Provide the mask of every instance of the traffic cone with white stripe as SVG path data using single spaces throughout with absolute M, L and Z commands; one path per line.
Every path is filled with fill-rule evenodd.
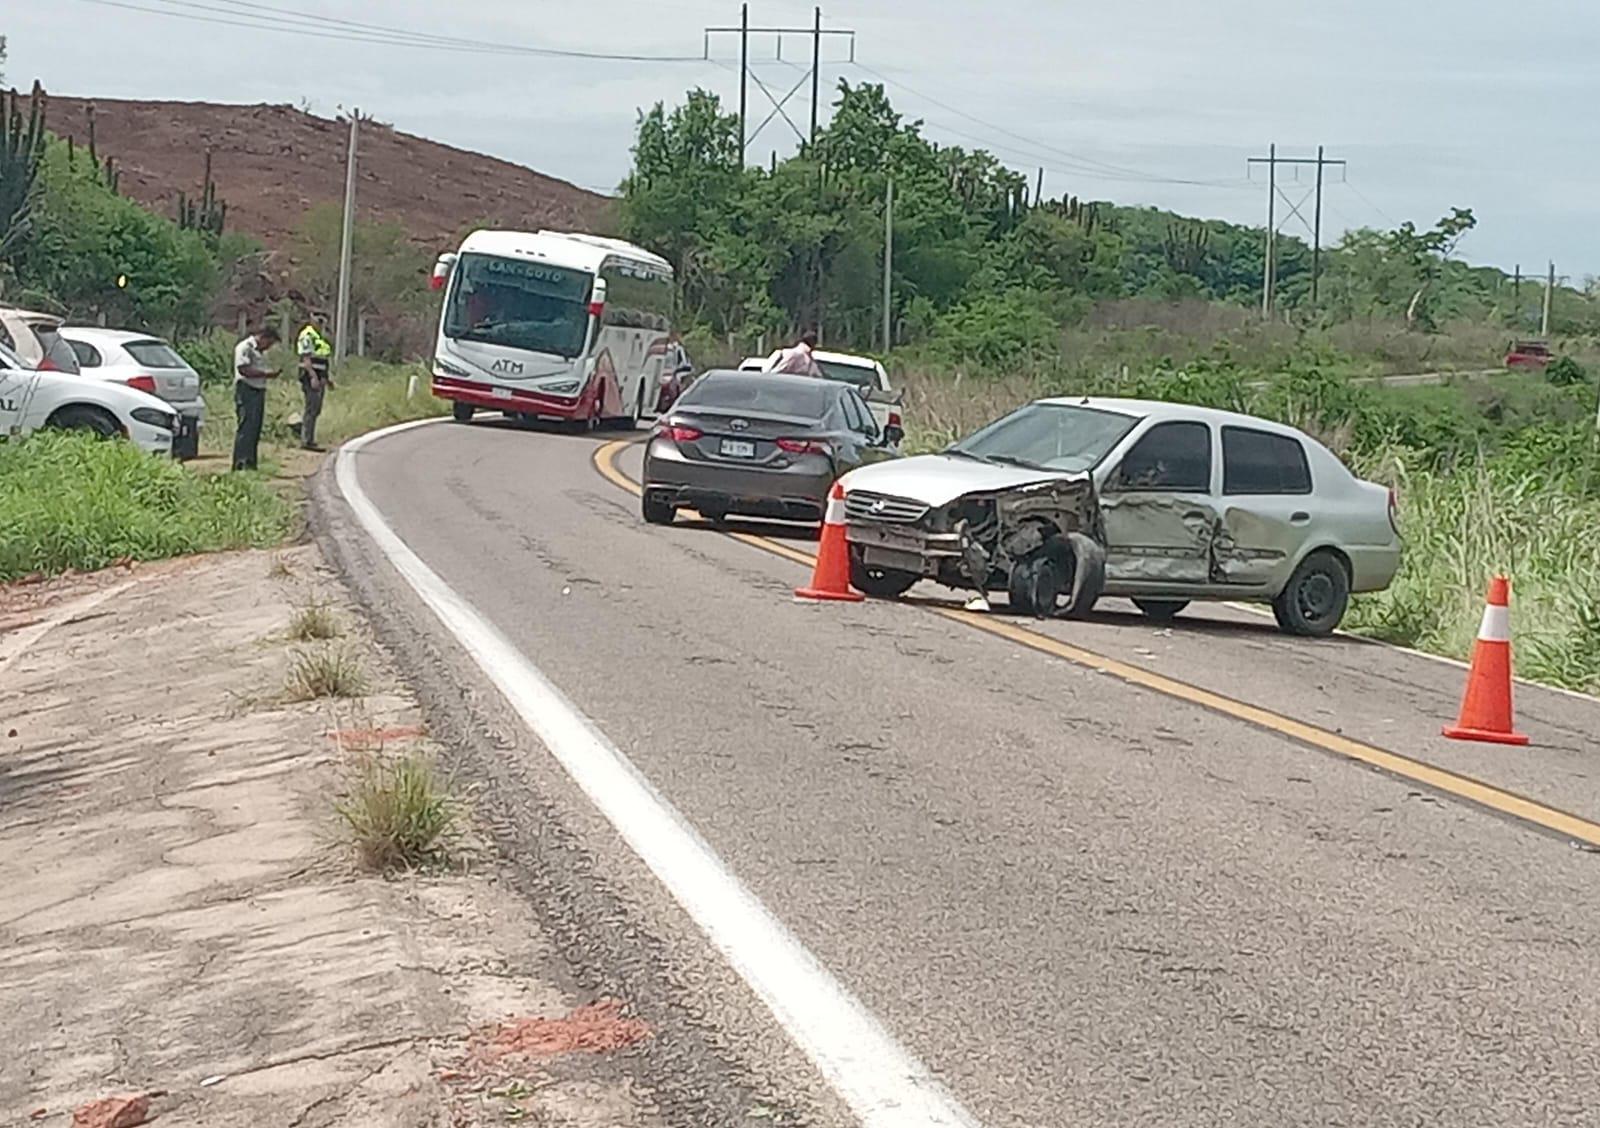
M 808 600 L 860 602 L 866 597 L 851 588 L 848 543 L 846 533 L 845 492 L 841 483 L 835 481 L 828 501 L 812 580 L 808 586 L 796 589 L 796 597 Z
M 1444 735 L 1452 739 L 1480 741 L 1512 745 L 1527 745 L 1530 738 L 1514 731 L 1512 700 L 1512 666 L 1509 607 L 1509 579 L 1497 575 L 1491 582 L 1485 612 L 1474 649 L 1467 685 L 1458 722 L 1443 729 Z

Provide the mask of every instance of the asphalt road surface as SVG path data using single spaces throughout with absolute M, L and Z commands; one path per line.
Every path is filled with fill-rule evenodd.
M 790 598 L 814 543 L 802 535 L 732 537 L 686 517 L 670 529 L 644 526 L 624 479 L 638 474 L 639 448 L 490 424 L 434 424 L 379 438 L 349 457 L 363 492 L 404 544 L 555 684 L 681 815 L 722 863 L 977 1123 L 990 1126 L 1209 1125 L 1495 1126 L 1600 1124 L 1600 701 L 1519 685 L 1517 707 L 1533 749 L 1453 744 L 1437 735 L 1460 699 L 1461 668 L 1351 639 L 1291 640 L 1248 611 L 1200 605 L 1162 629 L 1112 600 L 1085 623 L 960 616 L 956 596 L 931 586 L 900 602 L 811 606 Z M 481 672 L 341 512 L 343 503 L 325 481 L 321 508 L 391 637 L 431 634 L 436 662 L 425 674 L 487 711 L 507 774 L 484 785 L 492 804 L 545 804 L 580 867 L 570 878 L 610 889 L 609 926 L 571 893 L 573 935 L 624 931 L 640 973 L 693 1015 L 683 1034 L 746 1095 L 694 1114 L 714 1124 L 756 1091 L 775 1117 L 847 1125 L 850 1110 L 648 872 L 487 690 Z

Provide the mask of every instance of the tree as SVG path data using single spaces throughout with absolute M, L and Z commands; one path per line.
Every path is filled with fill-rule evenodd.
M 400 224 L 357 221 L 352 234 L 351 310 L 386 311 L 411 309 L 428 300 L 415 251 Z M 342 241 L 342 207 L 336 203 L 324 203 L 309 209 L 296 235 L 294 245 L 296 286 L 313 306 L 332 311 L 336 300 Z

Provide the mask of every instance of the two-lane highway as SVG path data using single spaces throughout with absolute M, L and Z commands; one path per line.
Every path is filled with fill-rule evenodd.
M 983 1125 L 1500 1125 L 1588 1123 L 1600 1084 L 1600 857 L 1573 845 L 1600 816 L 1594 765 L 1600 703 L 1522 688 L 1518 706 L 1541 748 L 1514 752 L 1451 745 L 1436 737 L 1461 688 L 1458 668 L 1355 642 L 1284 639 L 1244 613 L 1202 609 L 1162 630 L 1110 606 L 1090 622 L 976 624 L 909 604 L 814 606 L 791 600 L 810 543 L 794 539 L 785 554 L 696 525 L 645 527 L 625 483 L 637 451 L 597 456 L 596 440 L 488 426 L 428 425 L 379 438 L 346 459 L 362 493 L 396 537 L 582 712 L 838 986 L 880 1021 L 886 1038 L 944 1083 L 952 1102 Z M 719 993 L 704 1009 L 753 1071 L 769 1068 L 820 1121 L 850 1104 L 798 1091 L 835 1089 L 747 1031 L 768 1020 L 751 998 Z M 677 930 L 649 877 L 608 866 L 645 927 Z M 417 598 L 384 564 L 372 574 L 396 609 Z M 596 823 L 574 816 L 574 836 L 604 837 Z M 1379 754 L 1378 770 L 1337 741 Z M 694 960 L 664 943 L 662 961 Z

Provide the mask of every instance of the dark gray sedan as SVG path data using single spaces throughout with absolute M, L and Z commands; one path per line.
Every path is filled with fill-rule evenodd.
M 851 385 L 802 376 L 717 370 L 706 373 L 679 398 L 651 436 L 645 454 L 642 511 L 646 522 L 671 524 L 678 508 L 693 508 L 714 522 L 737 515 L 809 522 L 821 521 L 831 486 L 839 476 L 862 465 L 894 457 L 898 428 L 881 429 L 857 390 Z

